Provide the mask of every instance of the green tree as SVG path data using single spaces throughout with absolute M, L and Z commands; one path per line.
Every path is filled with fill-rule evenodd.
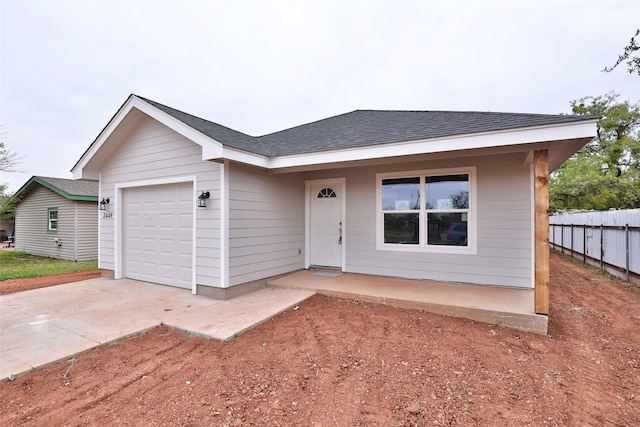
M 568 209 L 599 210 L 613 208 L 624 209 L 640 207 L 640 104 L 632 104 L 628 101 L 620 102 L 616 93 L 609 93 L 603 96 L 582 98 L 571 102 L 573 114 L 599 117 L 596 137 L 551 175 L 550 188 L 550 211 L 555 212 Z
M 12 210 L 10 206 L 4 206 L 9 200 L 11 198 L 11 194 L 7 193 L 7 184 L 0 182 L 0 220 L 8 220 L 13 218 L 13 214 Z
M 10 194 L 7 193 L 7 191 L 6 184 L 0 182 L 0 220 L 9 219 L 11 216 L 11 214 L 6 212 L 9 208 L 4 206 L 6 202 L 10 199 Z
M 5 148 L 4 142 L 0 141 L 0 172 L 16 172 L 15 166 L 20 163 L 20 157 L 15 153 Z M 11 195 L 7 193 L 7 188 L 6 183 L 0 182 L 0 219 L 6 219 L 14 214 L 5 212 L 12 207 L 5 206 L 5 203 L 9 200 Z M 5 136 L 0 130 L 0 137 Z

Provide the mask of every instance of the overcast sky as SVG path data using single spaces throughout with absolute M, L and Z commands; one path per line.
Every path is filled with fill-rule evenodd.
M 14 1 L 0 0 L 1 35 L 0 118 L 5 146 L 23 157 L 19 173 L 2 173 L 0 179 L 14 192 L 33 175 L 71 178 L 71 168 L 132 92 L 142 96 L 251 135 L 260 135 L 357 109 L 462 110 L 550 113 L 570 113 L 570 100 L 616 91 L 624 101 L 640 102 L 640 78 L 621 67 L 608 74 L 600 70 L 613 64 L 640 25 L 640 1 L 571 1 L 429 1 L 425 0 L 249 1 Z

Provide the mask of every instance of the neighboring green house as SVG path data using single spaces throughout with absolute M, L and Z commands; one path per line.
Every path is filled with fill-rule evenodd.
M 98 256 L 98 182 L 91 180 L 78 180 L 33 176 L 15 194 L 6 204 L 14 204 L 15 214 L 15 247 L 17 251 L 55 258 L 77 261 L 97 260 Z

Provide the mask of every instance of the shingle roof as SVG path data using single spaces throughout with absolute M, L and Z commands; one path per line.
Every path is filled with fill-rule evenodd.
M 138 97 L 191 127 L 225 145 L 260 155 L 271 156 L 295 155 L 419 140 L 477 133 L 592 120 L 593 117 L 584 116 L 492 112 L 452 111 L 406 111 L 384 110 L 358 110 L 317 121 L 258 137 L 254 137 L 194 116 L 142 97 Z
M 591 117 L 511 113 L 439 111 L 398 111 L 376 110 L 357 110 L 352 112 L 263 136 L 259 138 L 267 148 L 271 155 L 290 155 L 361 147 L 485 132 L 589 120 Z
M 41 185 L 70 200 L 81 201 L 98 201 L 98 181 L 86 180 L 78 180 L 58 178 L 38 176 L 33 176 L 9 199 L 5 205 L 9 205 L 26 193 L 31 186 L 35 183 Z
M 80 197 L 95 197 L 97 201 L 99 189 L 98 181 L 84 180 L 78 180 L 58 178 L 38 176 L 34 177 L 47 183 L 51 186 L 56 188 L 66 195 L 65 197 L 73 199 Z
M 221 125 L 189 114 L 145 98 L 139 96 L 137 97 L 152 105 L 200 132 L 205 135 L 210 137 L 223 144 L 246 151 L 265 155 L 269 155 L 261 145 L 260 141 L 256 138 Z

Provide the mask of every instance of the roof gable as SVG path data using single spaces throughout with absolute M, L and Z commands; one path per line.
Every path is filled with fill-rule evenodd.
M 78 180 L 58 178 L 38 176 L 33 176 L 6 202 L 7 206 L 23 197 L 29 192 L 33 185 L 40 185 L 69 200 L 76 201 L 83 201 L 98 202 L 98 189 L 99 185 L 97 181 L 87 180 Z
M 182 122 L 188 126 L 217 141 L 225 145 L 258 154 L 268 155 L 268 152 L 263 148 L 259 139 L 210 121 L 194 116 L 142 97 L 136 96 L 140 99 L 159 109 Z
M 440 153 L 487 148 L 495 149 L 503 147 L 571 140 L 571 145 L 566 145 L 551 152 L 550 167 L 555 168 L 586 143 L 594 137 L 597 118 L 581 116 L 490 112 L 444 111 L 358 110 L 261 136 L 254 137 L 139 96 L 131 95 L 72 169 L 74 177 L 96 179 L 99 175 L 100 165 L 109 155 L 109 149 L 103 149 L 111 139 L 123 141 L 129 128 L 136 125 L 136 117 L 146 114 L 201 146 L 203 160 L 229 160 L 248 164 L 276 171 L 281 171 L 347 162 L 420 154 Z
M 213 134 L 223 135 L 222 129 L 229 129 L 218 125 L 207 127 L 204 120 L 179 111 L 145 99 L 132 94 L 118 110 L 100 133 L 72 168 L 73 178 L 81 178 L 98 179 L 99 175 L 100 163 L 112 154 L 113 141 L 122 141 L 131 130 L 138 124 L 141 117 L 147 116 L 159 122 L 197 144 L 202 148 L 202 157 L 204 161 L 221 157 L 224 144 L 216 140 Z M 211 132 L 214 128 L 220 132 Z M 208 133 L 203 133 L 206 129 L 210 129 Z M 230 130 L 229 134 L 234 134 L 235 131 Z
M 390 110 L 357 110 L 258 137 L 254 137 L 180 111 L 148 99 L 136 96 L 189 126 L 225 145 L 255 154 L 271 157 L 282 156 L 367 147 L 379 145 L 438 138 L 540 126 L 571 123 L 594 120 L 587 116 L 465 111 L 412 111 Z

